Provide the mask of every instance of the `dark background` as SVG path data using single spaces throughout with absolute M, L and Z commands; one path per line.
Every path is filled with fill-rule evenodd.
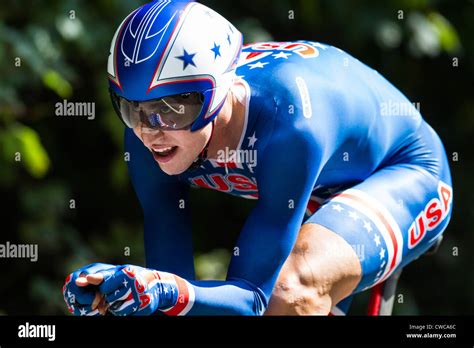
M 106 66 L 110 43 L 116 28 L 127 14 L 145 2 L 128 0 L 64 1 L 34 1 L 2 0 L 0 9 L 0 243 L 34 243 L 39 245 L 39 259 L 35 263 L 25 259 L 1 259 L 0 314 L 63 314 L 67 312 L 62 299 L 61 289 L 65 276 L 73 270 L 91 262 L 143 264 L 142 213 L 129 181 L 123 156 L 122 125 L 115 116 L 108 98 Z M 474 187 L 472 151 L 474 120 L 473 78 L 474 64 L 474 6 L 472 1 L 401 0 L 397 1 L 351 1 L 281 0 L 225 1 L 210 0 L 202 2 L 230 19 L 244 34 L 246 43 L 266 40 L 287 41 L 302 39 L 318 41 L 339 47 L 380 72 L 412 100 L 420 103 L 422 114 L 443 139 L 452 169 L 454 192 L 453 215 L 440 250 L 435 256 L 423 257 L 405 269 L 399 286 L 395 314 L 472 314 L 474 310 L 474 255 L 472 248 L 474 244 L 472 191 Z M 223 278 L 232 246 L 251 207 L 251 202 L 204 190 L 196 190 L 193 194 L 193 219 L 197 274 L 202 278 Z M 95 119 L 55 116 L 55 104 L 64 100 L 95 103 Z M 364 313 L 368 294 L 356 296 L 352 314 Z M 130 256 L 123 255 L 126 247 L 130 248 Z M 22 161 L 14 160 L 19 153 Z

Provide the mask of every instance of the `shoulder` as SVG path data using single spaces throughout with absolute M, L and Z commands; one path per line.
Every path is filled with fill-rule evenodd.
M 258 97 L 265 102 L 266 107 L 271 113 L 276 107 L 281 115 L 287 114 L 290 116 L 300 114 L 309 118 L 316 113 L 322 114 L 332 101 L 336 101 L 340 104 L 348 89 L 346 84 L 348 76 L 343 57 L 348 55 L 336 48 L 315 42 L 305 41 L 297 41 L 293 42 L 270 42 L 247 45 L 243 50 L 237 71 L 237 75 L 246 81 L 253 91 L 253 95 Z
M 237 70 L 237 75 L 244 78 L 251 85 L 265 93 L 278 96 L 283 99 L 298 98 L 301 90 L 308 89 L 310 95 L 315 98 L 319 95 L 336 94 L 347 97 L 357 94 L 357 90 L 368 88 L 363 82 L 379 78 L 378 74 L 355 58 L 338 48 L 317 42 L 307 41 L 294 41 L 292 42 L 265 42 L 246 45 L 242 51 Z
M 239 61 L 236 75 L 243 76 L 248 80 L 263 81 L 272 77 L 274 81 L 282 84 L 288 81 L 294 80 L 295 75 L 312 76 L 318 76 L 322 78 L 329 76 L 333 78 L 337 71 L 348 73 L 347 65 L 351 63 L 358 62 L 358 60 L 341 50 L 335 47 L 317 42 L 299 40 L 291 42 L 265 42 L 249 44 L 243 48 Z M 350 69 L 354 69 L 353 65 Z

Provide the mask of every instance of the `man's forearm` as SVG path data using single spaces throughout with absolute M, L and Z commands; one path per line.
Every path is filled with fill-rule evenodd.
M 188 281 L 174 275 L 171 275 L 174 279 L 178 293 L 177 301 L 170 308 L 162 308 L 159 310 L 168 315 L 262 315 L 267 305 L 267 301 L 264 295 L 261 291 L 245 281 L 241 280 L 216 281 L 212 280 L 208 281 Z

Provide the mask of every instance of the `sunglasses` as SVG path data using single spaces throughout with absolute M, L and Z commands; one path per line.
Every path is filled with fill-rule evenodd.
M 202 93 L 196 92 L 192 92 L 169 96 L 154 100 L 141 102 L 131 101 L 119 96 L 111 90 L 109 90 L 112 103 L 117 114 L 124 124 L 128 127 L 133 129 L 139 125 L 152 130 L 181 130 L 190 128 L 201 112 L 204 102 L 204 97 Z

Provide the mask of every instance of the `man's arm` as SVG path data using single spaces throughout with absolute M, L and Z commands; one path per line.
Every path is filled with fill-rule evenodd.
M 275 134 L 259 160 L 258 165 L 257 181 L 259 185 L 259 201 L 247 220 L 239 238 L 236 251 L 232 257 L 226 281 L 186 281 L 182 279 L 176 279 L 178 285 L 181 301 L 164 313 L 183 315 L 262 315 L 266 308 L 280 270 L 291 251 L 296 240 L 310 195 L 320 169 L 319 166 L 321 153 L 315 141 L 310 136 L 299 133 L 295 130 L 287 130 L 286 134 Z
M 169 176 L 162 172 L 149 151 L 135 135 L 132 130 L 127 128 L 125 132 L 125 151 L 131 155 L 128 164 L 129 172 L 133 186 L 140 202 L 144 213 L 144 238 L 147 267 L 172 273 L 188 279 L 194 279 L 194 266 L 192 246 L 192 234 L 189 201 L 189 187 L 178 181 L 176 177 Z

